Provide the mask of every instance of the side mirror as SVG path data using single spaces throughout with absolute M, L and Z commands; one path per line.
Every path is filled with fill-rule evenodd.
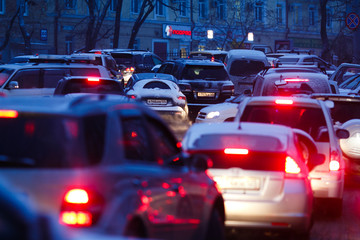
M 345 139 L 349 138 L 350 134 L 348 130 L 340 128 L 336 130 L 336 136 L 340 139 Z
M 324 163 L 325 161 L 325 156 L 326 155 L 317 153 L 310 156 L 310 157 L 307 164 L 309 171 L 309 172 L 314 169 L 317 165 L 320 165 Z
M 198 172 L 202 172 L 208 169 L 210 165 L 211 160 L 207 155 L 201 154 L 195 154 L 191 156 L 190 157 L 190 167 L 193 171 Z
M 17 81 L 11 81 L 8 86 L 8 88 L 9 90 L 14 89 L 19 89 L 19 85 Z

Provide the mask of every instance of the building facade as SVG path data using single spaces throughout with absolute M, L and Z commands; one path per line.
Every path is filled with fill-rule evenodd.
M 118 48 L 127 48 L 134 24 L 141 11 L 142 3 L 146 1 L 154 5 L 154 9 L 147 17 L 136 36 L 133 48 L 152 51 L 165 59 L 187 56 L 188 52 L 192 50 L 213 49 L 251 48 L 253 44 L 263 44 L 271 46 L 273 50 L 294 48 L 309 49 L 320 56 L 323 45 L 320 34 L 321 10 L 319 0 L 165 0 L 123 0 L 120 24 L 120 36 Z M 7 43 L 5 48 L 0 46 L 2 61 L 6 62 L 14 56 L 28 53 L 25 48 L 24 31 L 30 36 L 31 44 L 31 53 L 48 53 L 67 54 L 85 49 L 86 37 L 89 30 L 89 22 L 94 19 L 94 29 L 100 21 L 101 25 L 96 39 L 96 48 L 113 48 L 116 8 L 117 0 L 95 0 L 92 8 L 83 0 L 0 0 L 0 13 L 1 27 L 0 44 Z M 340 39 L 349 42 L 347 51 L 351 52 L 351 32 L 347 31 L 345 26 L 346 10 L 345 1 L 337 0 L 329 0 L 326 9 L 326 28 L 333 54 L 339 56 L 334 43 Z M 17 12 L 22 2 L 25 6 L 23 16 L 18 18 Z M 253 40 L 247 39 L 250 32 L 253 36 Z M 89 18 L 91 10 L 93 18 Z M 105 13 L 104 17 L 101 21 L 101 15 Z M 5 39 L 8 31 L 9 39 Z M 341 51 L 345 52 L 343 44 Z

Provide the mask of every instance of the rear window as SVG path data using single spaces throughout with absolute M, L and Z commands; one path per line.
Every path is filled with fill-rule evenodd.
M 77 118 L 66 117 L 38 114 L 20 114 L 15 118 L 0 118 L 0 129 L 2 136 L 0 139 L 0 168 L 69 168 L 90 166 L 100 162 L 103 153 L 104 137 L 104 124 L 97 124 L 105 121 L 104 117 L 95 123 L 94 117 L 85 118 L 83 121 Z M 83 132 L 87 133 L 83 139 Z
M 280 56 L 279 61 L 280 63 L 285 64 L 296 64 L 299 60 L 299 58 L 281 58 Z
M 141 63 L 141 57 L 140 55 L 136 55 L 124 53 L 111 53 L 112 56 L 115 60 L 118 65 L 124 65 L 127 67 L 132 66 L 136 66 L 136 65 Z
M 235 76 L 254 75 L 258 73 L 262 70 L 264 69 L 265 65 L 264 63 L 260 61 L 244 60 L 234 60 L 231 64 L 229 71 L 229 74 Z
M 199 151 L 194 151 L 194 153 L 198 153 L 207 155 L 211 159 L 213 164 L 212 168 L 222 169 L 235 168 L 240 168 L 246 170 L 271 171 L 285 171 L 285 164 L 286 154 L 281 152 L 265 152 L 249 151 L 249 153 L 245 155 L 227 154 L 220 150 L 201 150 Z
M 343 123 L 349 120 L 354 119 L 360 119 L 360 101 L 354 101 L 356 102 L 350 101 L 349 102 L 343 101 L 339 101 L 333 100 L 334 102 L 334 108 L 331 109 L 331 115 L 334 122 L 338 122 Z
M 123 94 L 123 90 L 119 83 L 119 82 L 108 80 L 102 80 L 93 82 L 86 79 L 72 79 L 68 81 L 67 81 L 64 88 L 63 93 L 63 94 L 76 93 L 90 93 L 119 94 Z
M 295 107 L 291 107 L 284 105 L 277 105 L 279 106 L 271 105 L 267 106 L 261 105 L 263 106 L 253 105 L 255 106 L 247 105 L 241 117 L 240 121 L 249 122 L 257 122 L 264 123 L 279 124 L 303 130 L 311 135 L 315 141 L 324 142 L 328 142 L 329 140 L 326 122 L 324 115 L 321 108 Z
M 192 65 L 188 65 L 184 68 L 183 72 L 182 79 L 193 80 L 201 79 L 206 80 L 229 80 L 229 77 L 224 67 L 222 66 L 210 66 Z
M 148 89 L 170 89 L 170 87 L 165 83 L 158 81 L 151 81 L 153 82 L 146 83 L 143 88 Z
M 95 68 L 70 68 L 70 75 L 73 76 L 84 76 L 99 77 L 101 76 L 100 73 L 99 69 Z

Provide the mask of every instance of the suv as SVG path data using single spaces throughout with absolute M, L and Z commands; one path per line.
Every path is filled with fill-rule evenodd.
M 49 98 L 37 97 L 16 97 L 0 99 L 0 129 L 1 133 L 0 144 L 0 175 L 14 186 L 14 191 L 34 202 L 34 208 L 43 212 L 49 212 L 58 216 L 60 223 L 74 227 L 86 227 L 113 234 L 156 239 L 173 239 L 175 235 L 185 239 L 210 239 L 206 237 L 215 235 L 216 239 L 223 239 L 222 235 L 224 224 L 224 210 L 223 199 L 214 182 L 205 172 L 207 168 L 207 158 L 200 156 L 185 157 L 176 138 L 157 114 L 142 104 L 134 102 L 123 96 L 90 94 L 72 98 L 56 97 Z
M 87 93 L 108 94 L 113 94 L 124 95 L 124 90 L 121 83 L 115 79 L 111 78 L 105 78 L 83 77 L 79 77 L 65 77 L 59 81 L 56 88 L 55 87 L 54 95 L 64 95 L 74 93 Z
M 305 97 L 286 97 L 269 96 L 265 97 L 249 97 L 244 99 L 238 106 L 238 112 L 235 118 L 235 122 L 255 122 L 277 124 L 284 125 L 302 130 L 309 134 L 314 140 L 320 153 L 325 155 L 325 163 L 315 167 L 309 174 L 315 199 L 318 201 L 323 202 L 330 214 L 336 217 L 340 216 L 342 212 L 342 205 L 344 186 L 344 169 L 345 163 L 341 153 L 341 149 L 339 143 L 339 138 L 349 138 L 349 133 L 347 130 L 340 128 L 335 129 L 330 115 L 329 108 L 334 104 L 330 101 L 326 102 Z
M 103 52 L 110 54 L 115 60 L 121 72 L 125 85 L 133 73 L 137 73 L 150 72 L 154 66 L 162 63 L 164 61 L 160 57 L 155 54 L 151 52 L 142 50 L 120 49 L 105 49 Z M 99 52 L 99 50 L 93 50 L 89 52 Z
M 33 95 L 49 96 L 53 95 L 55 87 L 56 87 L 59 80 L 66 76 L 88 76 L 95 77 L 110 78 L 109 72 L 105 67 L 101 66 L 78 63 L 70 63 L 67 62 L 63 63 L 42 63 L 10 64 L 0 65 L 0 92 L 1 92 L 8 96 Z
M 188 58 L 193 59 L 208 59 L 212 61 L 216 61 L 215 60 L 219 61 L 224 62 L 225 58 L 226 57 L 228 52 L 227 51 L 217 50 L 206 50 L 202 51 L 194 51 L 190 52 Z

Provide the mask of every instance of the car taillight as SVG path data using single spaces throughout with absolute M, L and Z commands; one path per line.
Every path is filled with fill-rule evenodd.
M 129 67 L 124 70 L 127 72 L 132 72 L 133 73 L 135 69 L 134 67 Z
M 87 81 L 90 82 L 98 82 L 101 80 L 98 78 L 89 77 L 88 79 L 87 77 Z
M 286 177 L 291 178 L 299 178 L 305 177 L 304 172 L 298 164 L 292 157 L 288 156 L 287 156 L 285 160 L 285 171 Z
M 17 118 L 18 114 L 18 112 L 14 110 L 0 110 L 0 118 Z
M 288 79 L 284 79 L 284 81 L 289 82 L 307 82 L 310 80 L 308 79 L 291 78 L 286 78 Z
M 213 63 L 215 60 L 215 59 L 212 55 L 211 60 Z
M 60 215 L 60 223 L 66 225 L 76 227 L 88 227 L 93 225 L 99 218 L 103 205 L 103 201 L 98 194 L 93 193 L 80 188 L 76 188 L 68 191 L 64 196 L 61 208 Z
M 186 97 L 184 96 L 180 96 L 179 95 L 178 100 L 186 100 Z
M 131 99 L 136 99 L 136 95 L 129 95 L 127 96 Z
M 249 153 L 248 149 L 232 148 L 225 148 L 224 151 L 225 154 L 230 154 L 243 155 L 247 155 Z
M 293 100 L 289 99 L 276 99 L 275 102 L 276 104 L 283 105 L 291 105 L 293 104 Z
M 338 152 L 336 151 L 332 151 L 330 155 L 330 159 L 329 168 L 330 171 L 339 171 L 341 166 L 340 163 L 340 157 Z
M 222 90 L 225 91 L 233 91 L 234 89 L 234 85 L 226 85 L 222 87 Z

